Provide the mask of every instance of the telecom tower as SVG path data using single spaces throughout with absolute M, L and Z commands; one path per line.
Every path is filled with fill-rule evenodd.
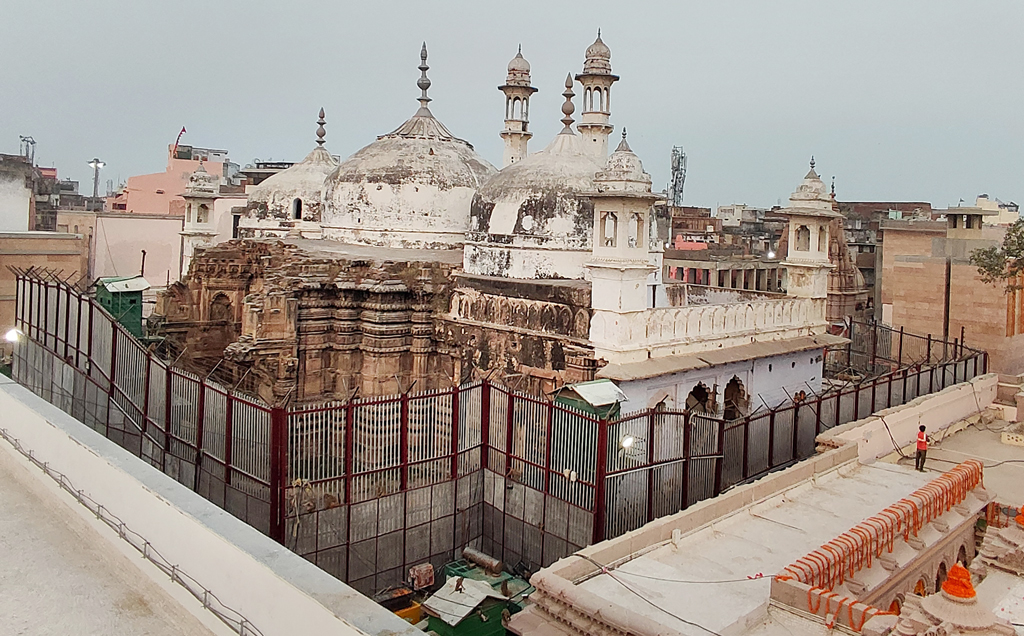
M 669 200 L 671 205 L 675 207 L 681 207 L 683 204 L 683 194 L 687 165 L 687 156 L 681 146 L 674 146 L 672 150 L 671 159 L 671 182 L 669 188 Z

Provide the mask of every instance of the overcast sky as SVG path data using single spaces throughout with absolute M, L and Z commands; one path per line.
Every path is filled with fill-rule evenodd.
M 0 67 L 0 152 L 17 153 L 19 134 L 37 139 L 37 161 L 90 186 L 89 159 L 96 155 L 108 163 L 100 182 L 164 169 L 167 145 L 185 125 L 184 144 L 227 149 L 242 166 L 256 159 L 299 160 L 313 147 L 317 109 L 326 108 L 329 150 L 345 157 L 400 124 L 416 110 L 419 46 L 425 39 L 430 53 L 432 111 L 454 134 L 473 143 L 482 156 L 501 167 L 503 98 L 497 89 L 519 42 L 532 66 L 536 93 L 531 104 L 532 150 L 541 150 L 558 131 L 565 74 L 580 72 L 585 51 L 599 27 L 613 54 L 613 71 L 622 77 L 611 93 L 616 139 L 623 126 L 659 190 L 668 182 L 671 146 L 680 144 L 690 156 L 685 202 L 709 206 L 739 202 L 767 206 L 787 197 L 801 179 L 812 153 L 825 180 L 835 175 L 840 200 L 928 200 L 941 207 L 983 193 L 1020 203 L 1024 197 L 1024 74 L 1020 38 L 1024 20 L 1024 2 L 972 0 L 745 1 L 571 2 L 520 0 L 501 2 L 282 0 L 88 0 L 3 0 L 0 15 L 4 62 Z

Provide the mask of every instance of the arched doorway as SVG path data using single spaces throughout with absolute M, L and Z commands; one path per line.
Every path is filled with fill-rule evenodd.
M 944 562 L 939 564 L 936 575 L 935 591 L 941 590 L 942 583 L 946 580 L 947 576 L 947 570 L 946 566 Z
M 734 376 L 726 385 L 723 396 L 724 400 L 724 417 L 727 421 L 738 419 L 746 414 L 748 400 L 745 389 L 742 382 L 737 376 Z
M 689 393 L 687 397 L 685 406 L 687 410 L 693 413 L 698 413 L 712 415 L 716 414 L 717 408 L 715 400 L 715 392 L 710 389 L 702 382 L 698 382 Z
M 210 306 L 209 320 L 214 322 L 221 321 L 231 322 L 233 319 L 233 311 L 232 304 L 227 295 L 222 293 L 216 295 Z
M 917 581 L 914 588 L 914 594 L 922 597 L 927 595 L 927 591 L 925 582 L 923 578 Z
M 969 566 L 967 559 L 966 546 L 962 545 L 959 549 L 957 560 L 958 563 L 965 567 Z
M 302 200 L 299 198 L 295 198 L 292 203 L 292 218 L 295 220 L 300 220 L 302 217 Z

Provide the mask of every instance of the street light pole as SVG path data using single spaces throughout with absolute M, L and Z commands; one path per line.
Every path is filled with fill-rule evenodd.
M 94 172 L 94 184 L 93 197 L 94 199 L 98 198 L 98 188 L 99 172 L 105 165 L 105 163 L 97 158 L 95 158 L 86 164 L 93 168 Z

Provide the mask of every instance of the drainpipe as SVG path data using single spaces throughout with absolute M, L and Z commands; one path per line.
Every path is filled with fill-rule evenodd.
M 146 250 L 141 250 L 141 254 L 142 256 L 141 260 L 140 275 L 144 277 L 145 272 Z

